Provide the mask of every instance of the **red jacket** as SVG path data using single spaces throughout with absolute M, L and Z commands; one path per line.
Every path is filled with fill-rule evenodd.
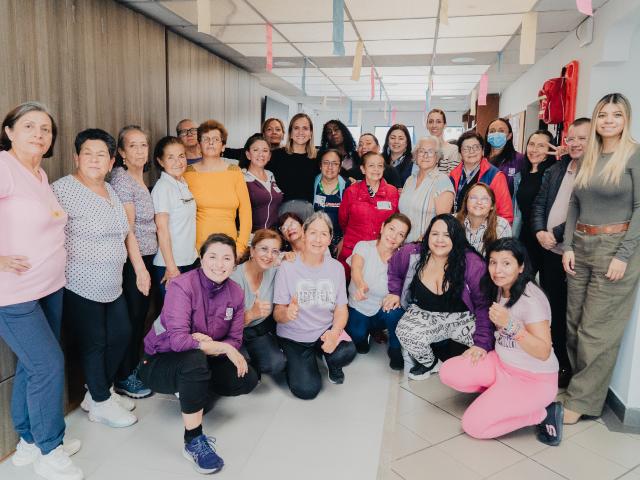
M 345 259 L 351 255 L 356 243 L 363 240 L 372 240 L 378 237 L 382 223 L 391 215 L 398 211 L 399 192 L 394 186 L 388 184 L 385 180 L 381 178 L 381 183 L 374 197 L 370 197 L 365 180 L 360 181 L 348 188 L 344 191 L 338 214 L 339 223 L 344 233 L 343 245 L 339 259 Z
M 496 200 L 496 211 L 497 215 L 504 218 L 511 224 L 513 221 L 513 205 L 505 175 L 489 162 L 486 158 L 482 158 L 478 175 L 478 182 L 484 183 L 488 185 L 494 193 Z M 458 187 L 461 177 L 463 169 L 462 161 L 450 174 L 450 178 L 453 184 L 456 195 L 456 200 L 459 196 Z M 456 209 L 460 210 L 460 206 L 456 204 Z

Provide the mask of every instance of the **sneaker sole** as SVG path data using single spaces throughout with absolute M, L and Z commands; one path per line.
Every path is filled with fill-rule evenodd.
M 115 424 L 99 417 L 95 417 L 89 412 L 88 416 L 90 421 L 103 424 L 112 428 L 125 428 L 133 425 L 138 422 L 138 421 L 137 417 L 132 423 L 124 424 Z
M 147 398 L 153 395 L 153 390 L 148 393 L 143 394 L 133 393 L 121 388 L 114 387 L 114 391 L 119 394 L 122 395 L 135 399 L 142 399 Z
M 428 371 L 423 374 L 417 375 L 409 372 L 407 375 L 409 379 L 417 381 L 424 380 L 425 380 L 431 376 L 433 372 L 432 371 Z
M 12 464 L 17 467 L 21 467 L 33 464 L 35 462 L 36 458 L 37 457 L 30 458 L 26 458 L 26 456 L 20 457 L 16 457 L 15 453 L 11 458 Z
M 36 462 L 34 465 L 34 470 L 36 474 L 42 477 L 49 479 L 79 480 L 82 480 L 84 477 L 82 470 L 72 475 L 57 472 L 49 468 L 44 468 Z
M 191 455 L 183 448 L 182 453 L 184 458 L 188 460 L 192 465 L 195 471 L 201 474 L 213 474 L 219 472 L 223 468 L 224 464 L 220 467 L 215 468 L 211 469 L 206 469 L 199 467 Z
M 342 381 L 336 381 L 332 379 L 329 372 L 329 368 L 328 363 L 325 356 L 323 354 L 322 357 L 324 361 L 324 363 L 327 368 L 327 376 L 328 380 L 331 384 L 340 385 L 344 383 L 344 379 L 343 377 Z

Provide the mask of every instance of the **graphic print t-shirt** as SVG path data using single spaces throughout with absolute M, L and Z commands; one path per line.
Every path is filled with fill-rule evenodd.
M 298 299 L 299 311 L 296 319 L 286 323 L 277 323 L 277 336 L 300 342 L 315 342 L 328 329 L 332 327 L 334 310 L 338 306 L 347 304 L 344 268 L 339 262 L 325 255 L 322 265 L 315 267 L 305 266 L 299 255 L 294 262 L 284 261 L 279 268 L 275 279 L 274 298 L 274 304 L 289 305 L 294 297 Z

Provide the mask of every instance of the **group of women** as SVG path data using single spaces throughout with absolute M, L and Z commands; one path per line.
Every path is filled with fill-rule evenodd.
M 63 408 L 64 360 L 60 344 L 61 323 L 65 321 L 80 356 L 88 391 L 81 405 L 91 420 L 119 428 L 136 423 L 133 400 L 157 392 L 178 395 L 184 424 L 184 455 L 200 473 L 215 473 L 225 464 L 202 429 L 202 417 L 212 394 L 234 396 L 252 392 L 262 374 L 285 374 L 293 396 L 312 400 L 322 388 L 318 357 L 326 363 L 330 383 L 344 383 L 344 369 L 358 354 L 368 353 L 373 332 L 387 330 L 389 366 L 419 380 L 439 371 L 441 381 L 463 392 L 481 392 L 462 417 L 464 431 L 477 438 L 492 438 L 528 425 L 538 425 L 538 440 L 554 446 L 560 442 L 563 424 L 601 413 L 640 271 L 638 251 L 640 190 L 640 153 L 629 132 L 631 106 L 621 94 L 609 94 L 596 105 L 591 126 L 571 125 L 568 154 L 581 165 L 573 190 L 558 186 L 566 203 L 566 223 L 557 240 L 558 208 L 541 206 L 541 197 L 557 167 L 568 168 L 546 130 L 533 133 L 522 156 L 514 150 L 510 123 L 500 118 L 491 123 L 484 137 L 473 131 L 462 134 L 455 148 L 443 140 L 445 113 L 431 110 L 425 123 L 431 135 L 413 144 L 405 125 L 391 126 L 382 150 L 372 134 L 363 134 L 356 143 L 343 123 L 333 119 L 323 127 L 320 151 L 314 145 L 312 120 L 304 113 L 292 117 L 283 148 L 284 124 L 273 118 L 239 150 L 226 149 L 228 133 L 219 121 L 179 122 L 178 136 L 159 139 L 152 155 L 162 174 L 150 193 L 144 175 L 150 151 L 149 137 L 140 126 L 125 126 L 116 139 L 100 129 L 86 129 L 75 137 L 75 171 L 50 185 L 40 162 L 52 155 L 57 132 L 52 115 L 41 104 L 30 102 L 17 106 L 4 118 L 0 140 L 0 218 L 7 229 L 0 239 L 0 335 L 18 357 L 12 403 L 12 419 L 20 437 L 13 463 L 30 464 L 45 478 L 82 478 L 82 472 L 68 458 L 80 449 L 80 441 L 64 438 Z M 546 254 L 563 242 L 562 262 L 568 281 L 568 299 L 539 287 L 534 276 L 548 276 Z M 145 333 L 152 283 L 164 300 L 161 314 Z M 559 402 L 555 402 L 561 369 L 571 370 Z M 536 219 L 541 210 L 549 215 L 549 231 Z M 582 147 L 574 157 L 573 143 L 580 127 Z M 555 314 L 565 302 L 567 320 Z

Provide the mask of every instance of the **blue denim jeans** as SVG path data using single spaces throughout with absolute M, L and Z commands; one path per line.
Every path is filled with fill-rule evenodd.
M 8 345 L 18 358 L 13 387 L 11 413 L 16 432 L 28 443 L 35 443 L 43 454 L 47 454 L 62 443 L 65 430 L 63 407 L 64 375 L 64 358 L 59 341 L 60 337 L 63 293 L 61 289 L 41 299 L 0 307 L 0 336 Z
M 395 332 L 397 324 L 404 313 L 403 308 L 397 308 L 386 312 L 381 309 L 373 316 L 367 316 L 352 307 L 348 307 L 349 313 L 349 319 L 346 328 L 347 333 L 352 337 L 354 343 L 360 343 L 365 341 L 371 330 L 378 329 L 387 329 L 389 334 L 389 348 L 392 349 L 401 347 Z

